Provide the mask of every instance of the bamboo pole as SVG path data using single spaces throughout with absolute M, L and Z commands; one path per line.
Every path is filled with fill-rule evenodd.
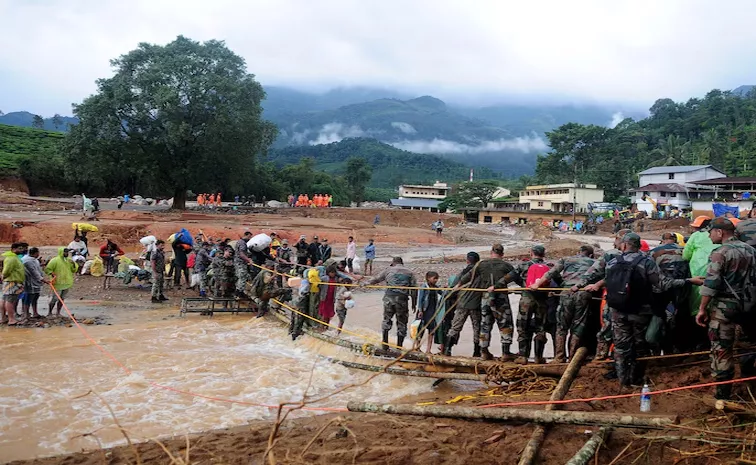
M 353 412 L 380 413 L 439 417 L 448 418 L 489 420 L 507 422 L 533 422 L 541 424 L 570 424 L 593 425 L 608 425 L 621 427 L 646 428 L 660 428 L 679 423 L 679 418 L 675 415 L 627 414 L 612 412 L 589 412 L 585 411 L 539 410 L 520 408 L 492 408 L 439 406 L 435 405 L 427 406 L 422 406 L 410 404 L 379 404 L 364 402 L 352 401 L 347 404 L 347 409 Z
M 581 366 L 581 365 L 587 354 L 587 348 L 581 347 L 572 358 L 568 366 L 551 396 L 550 400 L 562 400 L 567 393 Z M 521 455 L 519 465 L 533 465 L 539 449 L 545 437 L 546 429 L 544 425 L 538 425 L 532 435 Z M 545 408 L 546 411 L 557 410 L 558 404 L 547 404 Z
M 596 454 L 600 445 L 604 443 L 606 438 L 611 432 L 613 428 L 606 426 L 602 426 L 566 464 L 567 465 L 586 465 L 591 458 Z
M 423 377 L 441 379 L 468 380 L 484 382 L 486 378 L 485 374 L 447 372 L 438 372 L 414 370 L 410 370 L 398 368 L 370 365 L 329 358 L 329 361 L 339 364 L 346 367 L 368 371 L 377 372 L 384 372 L 388 374 L 404 376 Z

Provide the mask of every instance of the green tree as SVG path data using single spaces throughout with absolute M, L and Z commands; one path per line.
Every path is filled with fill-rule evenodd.
M 214 40 L 201 43 L 180 36 L 165 46 L 143 43 L 136 49 L 110 62 L 115 69 L 114 77 L 97 80 L 98 92 L 73 109 L 81 123 L 72 127 L 66 141 L 68 162 L 77 171 L 69 174 L 98 186 L 108 185 L 109 189 L 138 189 L 156 196 L 173 195 L 175 208 L 184 208 L 187 190 L 206 191 L 240 191 L 250 173 L 256 169 L 256 156 L 265 152 L 276 136 L 276 126 L 262 119 L 261 101 L 265 95 L 261 85 L 247 72 L 244 60 L 227 48 L 223 42 Z
M 475 181 L 471 182 L 465 182 L 455 186 L 451 194 L 439 204 L 439 209 L 460 212 L 469 209 L 483 208 L 494 198 L 496 191 L 501 187 L 494 181 Z
M 44 129 L 44 119 L 39 115 L 34 115 L 33 118 L 32 123 L 32 127 L 39 129 Z
M 365 158 L 359 157 L 350 157 L 347 162 L 345 177 L 350 190 L 351 200 L 357 203 L 358 207 L 365 199 L 365 190 L 371 179 L 372 173 L 372 169 Z
M 53 117 L 52 119 L 52 123 L 54 127 L 56 130 L 59 129 L 60 126 L 62 126 L 62 120 L 60 115 L 56 113 Z

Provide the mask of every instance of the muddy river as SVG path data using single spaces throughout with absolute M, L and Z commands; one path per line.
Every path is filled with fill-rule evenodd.
M 108 315 L 111 325 L 85 326 L 90 336 L 133 372 L 128 374 L 87 340 L 76 327 L 58 327 L 43 329 L 0 328 L 0 347 L 4 356 L 0 371 L 0 410 L 0 461 L 50 455 L 124 443 L 123 437 L 116 427 L 108 406 L 134 441 L 240 425 L 275 415 L 272 409 L 195 397 L 154 387 L 151 382 L 207 396 L 271 405 L 301 399 L 312 373 L 310 396 L 321 396 L 349 384 L 365 380 L 369 374 L 330 363 L 323 356 L 355 359 L 359 356 L 348 351 L 306 336 L 292 343 L 285 327 L 273 320 L 251 318 L 247 315 L 217 315 L 211 318 L 194 314 L 179 319 L 177 306 L 154 309 L 137 302 L 104 302 L 71 300 L 70 308 L 78 316 Z M 381 375 L 367 385 L 347 391 L 317 405 L 323 407 L 343 407 L 350 399 L 388 401 L 429 391 L 433 380 Z M 350 312 L 346 327 L 374 339 L 379 339 L 382 294 L 375 292 L 356 295 L 357 307 Z M 472 349 L 470 325 L 468 321 L 456 353 L 470 355 Z M 299 415 L 313 415 L 319 412 L 303 412 Z

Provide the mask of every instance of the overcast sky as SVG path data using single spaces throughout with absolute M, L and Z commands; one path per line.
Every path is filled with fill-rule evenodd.
M 756 15 L 756 1 L 652 0 L 489 1 L 401 0 L 0 0 L 0 111 L 26 110 L 44 115 L 71 114 L 70 105 L 95 92 L 95 79 L 111 75 L 109 60 L 135 48 L 139 42 L 166 43 L 181 34 L 196 40 L 220 39 L 246 59 L 249 70 L 265 85 L 289 85 L 301 88 L 320 89 L 348 85 L 367 85 L 396 88 L 453 99 L 470 99 L 485 103 L 493 94 L 523 100 L 621 102 L 646 108 L 658 97 L 681 99 L 701 95 L 713 88 L 730 89 L 742 84 L 756 83 L 756 30 L 751 23 Z

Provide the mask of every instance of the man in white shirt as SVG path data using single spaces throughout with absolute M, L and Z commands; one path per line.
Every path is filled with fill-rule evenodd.
M 349 236 L 348 240 L 346 256 L 347 266 L 349 273 L 354 273 L 353 266 L 353 262 L 356 255 L 356 244 L 353 237 Z

